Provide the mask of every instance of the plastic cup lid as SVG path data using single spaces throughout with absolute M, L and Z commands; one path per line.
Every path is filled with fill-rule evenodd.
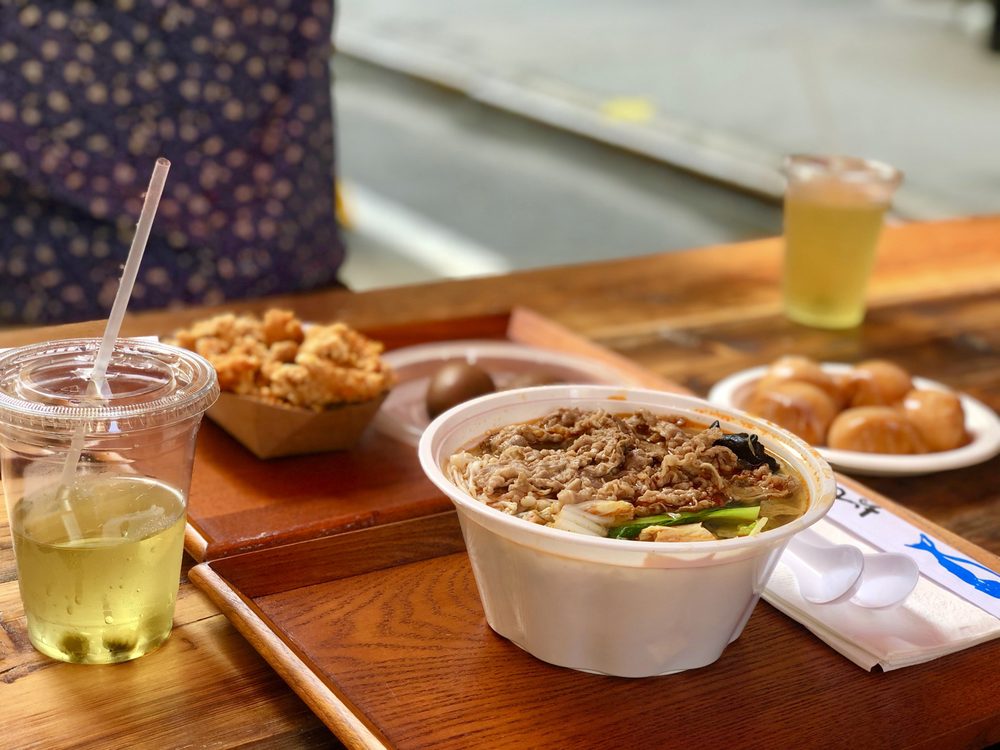
M 120 339 L 116 341 L 107 374 L 110 395 L 104 400 L 90 387 L 90 375 L 100 343 L 100 338 L 55 340 L 0 352 L 0 424 L 20 428 L 62 431 L 83 428 L 89 433 L 131 431 L 166 426 L 202 413 L 215 402 L 219 393 L 217 375 L 212 365 L 199 355 L 184 349 L 146 340 Z

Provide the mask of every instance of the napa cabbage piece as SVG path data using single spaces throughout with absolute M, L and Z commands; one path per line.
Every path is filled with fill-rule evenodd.
M 807 502 L 802 492 L 802 496 L 774 497 L 765 498 L 760 501 L 761 515 L 772 519 L 772 527 L 777 526 L 801 516 L 806 510 Z
M 718 537 L 700 523 L 692 523 L 673 526 L 647 526 L 639 533 L 638 541 L 670 542 L 707 541 L 714 541 Z
M 710 521 L 714 523 L 722 522 L 738 526 L 752 524 L 758 520 L 761 510 L 760 506 L 727 505 L 722 507 L 690 512 L 677 512 L 639 518 L 631 522 L 610 528 L 607 533 L 609 538 L 636 539 L 643 529 L 650 526 L 672 526 Z

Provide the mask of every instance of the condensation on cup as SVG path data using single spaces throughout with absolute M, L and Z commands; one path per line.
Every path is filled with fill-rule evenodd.
M 107 374 L 105 396 L 95 399 L 90 379 L 100 339 L 73 339 L 26 346 L 0 354 L 0 457 L 2 477 L 29 636 L 36 649 L 58 660 L 88 664 L 126 661 L 147 654 L 166 640 L 171 631 L 182 557 L 186 511 L 196 436 L 204 411 L 217 399 L 219 391 L 215 371 L 207 361 L 192 352 L 153 342 L 128 339 L 116 340 Z

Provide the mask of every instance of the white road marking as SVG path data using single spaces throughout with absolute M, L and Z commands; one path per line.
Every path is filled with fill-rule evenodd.
M 408 208 L 350 181 L 341 184 L 346 211 L 355 231 L 368 237 L 403 257 L 427 268 L 444 278 L 460 278 L 505 273 L 512 269 L 510 262 L 500 254 Z

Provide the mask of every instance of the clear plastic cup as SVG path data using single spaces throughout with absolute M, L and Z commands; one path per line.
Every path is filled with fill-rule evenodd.
M 839 329 L 855 327 L 861 323 L 865 314 L 867 285 L 874 263 L 884 215 L 903 176 L 899 171 L 884 163 L 846 156 L 793 155 L 785 160 L 787 183 L 784 204 L 785 257 L 783 279 L 784 312 L 791 320 L 818 328 Z
M 423 433 L 418 450 L 422 468 L 433 483 L 449 496 L 456 507 L 487 622 L 494 631 L 543 661 L 579 670 L 623 677 L 662 675 L 704 666 L 718 659 L 727 645 L 739 636 L 790 537 L 826 515 L 835 498 L 835 480 L 830 466 L 805 442 L 770 423 L 697 399 L 664 392 L 599 386 L 548 386 L 496 393 L 458 405 L 433 421 Z M 804 515 L 778 528 L 749 537 L 706 542 L 644 542 L 587 536 L 528 522 L 489 507 L 452 483 L 442 468 L 451 455 L 476 443 L 492 428 L 539 418 L 562 406 L 622 413 L 645 409 L 657 414 L 681 416 L 706 425 L 718 419 L 727 432 L 756 432 L 763 444 L 803 478 L 810 502 Z
M 71 339 L 27 346 L 0 353 L 0 465 L 29 636 L 37 650 L 59 660 L 82 663 L 113 663 L 137 658 L 158 647 L 170 634 L 179 579 L 186 511 L 196 436 L 203 413 L 219 396 L 215 368 L 193 352 L 153 342 L 125 339 L 116 340 L 107 375 L 110 396 L 104 401 L 87 391 L 100 339 Z M 75 462 L 72 446 L 82 440 L 79 462 Z M 69 455 L 70 481 L 63 482 Z

